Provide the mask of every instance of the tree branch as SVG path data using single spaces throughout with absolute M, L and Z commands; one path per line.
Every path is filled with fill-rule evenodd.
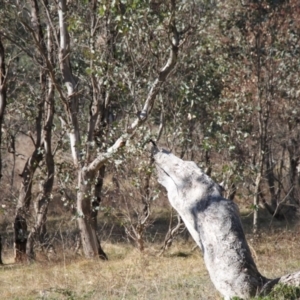
M 125 146 L 127 141 L 131 139 L 135 134 L 136 130 L 146 121 L 152 110 L 156 97 L 159 92 L 162 85 L 165 81 L 174 68 L 177 62 L 178 51 L 180 44 L 180 40 L 178 32 L 176 27 L 175 16 L 175 12 L 176 8 L 175 4 L 175 0 L 172 0 L 171 11 L 171 16 L 169 22 L 170 46 L 170 50 L 169 57 L 166 63 L 163 67 L 158 74 L 157 78 L 154 80 L 144 104 L 142 111 L 140 112 L 138 116 L 127 129 L 127 132 L 122 135 L 105 153 L 100 153 L 87 167 L 87 172 L 94 172 L 98 171 L 103 164 L 107 161 L 114 156 L 114 155 L 120 148 Z

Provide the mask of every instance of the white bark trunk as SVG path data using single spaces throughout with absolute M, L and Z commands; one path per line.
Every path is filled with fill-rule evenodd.
M 58 10 L 59 26 L 60 38 L 59 61 L 60 68 L 62 73 L 63 79 L 64 84 L 67 90 L 67 94 L 68 98 L 64 102 L 65 107 L 68 118 L 68 131 L 70 142 L 71 151 L 73 160 L 75 166 L 78 166 L 79 160 L 79 155 L 80 135 L 78 119 L 78 98 L 76 94 L 76 80 L 72 73 L 70 61 L 70 47 L 69 38 L 65 16 L 67 12 L 67 7 L 66 0 L 58 0 Z

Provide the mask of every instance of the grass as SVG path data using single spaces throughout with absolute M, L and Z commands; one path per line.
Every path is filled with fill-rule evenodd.
M 75 256 L 65 250 L 67 247 L 56 248 L 57 256 L 50 260 L 41 254 L 37 255 L 37 261 L 32 264 L 17 265 L 13 264 L 13 254 L 10 249 L 6 249 L 3 258 L 5 265 L 0 267 L 0 299 L 28 300 L 32 299 L 62 299 L 75 300 L 86 299 L 90 300 L 109 299 L 188 299 L 222 300 L 222 298 L 215 289 L 210 279 L 199 250 L 192 251 L 194 244 L 190 239 L 186 241 L 180 237 L 173 245 L 170 250 L 161 257 L 157 257 L 157 253 L 161 245 L 161 241 L 153 243 L 147 242 L 145 253 L 140 253 L 137 249 L 127 243 L 108 241 L 102 245 L 110 260 L 106 262 L 99 260 L 87 260 L 80 256 Z M 268 278 L 274 278 L 300 270 L 300 241 L 299 237 L 300 229 L 298 224 L 282 229 L 282 223 L 274 223 L 270 226 L 266 226 L 259 235 L 253 236 L 247 226 L 247 220 L 243 217 L 243 221 L 246 225 L 247 239 L 260 272 Z M 298 290 L 289 290 L 280 286 L 276 293 L 261 299 L 267 300 L 278 299 L 298 299 Z
M 29 265 L 18 266 L 6 265 L 0 269 L 0 299 L 130 299 L 221 299 L 211 283 L 199 251 L 190 252 L 192 244 L 180 245 L 175 245 L 170 253 L 163 257 L 155 257 L 153 249 L 142 254 L 130 246 L 123 244 L 107 244 L 105 248 L 110 255 L 110 259 L 107 263 L 99 260 L 86 260 L 82 258 L 70 258 L 53 262 L 39 262 Z M 180 254 L 184 251 L 186 253 L 185 258 Z

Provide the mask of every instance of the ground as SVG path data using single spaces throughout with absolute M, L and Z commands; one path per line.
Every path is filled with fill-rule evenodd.
M 110 242 L 109 239 L 103 242 L 103 247 L 109 257 L 109 261 L 93 260 L 87 260 L 79 255 L 71 254 L 63 244 L 56 249 L 57 254 L 51 258 L 39 253 L 37 262 L 32 264 L 16 265 L 12 264 L 12 253 L 10 249 L 5 250 L 3 258 L 5 265 L 0 267 L 0 299 L 79 299 L 193 299 L 218 300 L 222 299 L 212 284 L 204 264 L 201 252 L 197 249 L 193 251 L 194 243 L 189 237 L 188 241 L 181 236 L 174 244 L 162 257 L 156 256 L 162 242 L 147 242 L 145 253 L 140 253 L 134 246 L 124 242 Z M 300 241 L 299 237 L 300 229 L 298 224 L 286 224 L 267 221 L 262 224 L 261 232 L 255 236 L 250 233 L 249 220 L 246 216 L 242 218 L 250 247 L 256 262 L 261 273 L 270 278 L 274 278 L 289 273 L 300 270 Z

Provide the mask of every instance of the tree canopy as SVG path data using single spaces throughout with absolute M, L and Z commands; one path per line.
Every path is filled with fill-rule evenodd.
M 54 198 L 60 199 L 72 212 L 85 236 L 81 236 L 83 245 L 88 238 L 91 242 L 85 249 L 86 256 L 106 257 L 100 245 L 96 222 L 102 196 L 104 175 L 113 174 L 114 188 L 107 190 L 117 202 L 127 201 L 134 190 L 139 196 L 133 204 L 142 208 L 131 207 L 125 226 L 129 235 L 140 242 L 148 218 L 149 208 L 159 196 L 156 184 L 151 180 L 152 166 L 144 147 L 150 138 L 175 152 L 182 158 L 195 161 L 209 172 L 217 182 L 223 182 L 226 196 L 238 199 L 254 212 L 254 230 L 258 228 L 257 213 L 262 206 L 278 219 L 294 216 L 299 208 L 300 176 L 299 62 L 300 8 L 297 0 L 282 1 L 268 0 L 231 1 L 139 0 L 118 1 L 74 0 L 66 1 L 4 0 L 0 16 L 0 73 L 1 182 L 3 213 L 15 210 L 15 235 L 20 237 L 18 241 L 26 241 L 24 250 L 30 257 L 29 240 L 35 241 L 46 233 L 46 215 L 49 202 Z M 44 217 L 26 226 L 32 215 L 31 203 L 35 204 L 35 213 Z M 121 198 L 119 183 L 126 179 L 129 184 Z M 134 227 L 129 226 L 134 214 L 136 221 Z M 112 202 L 104 208 L 115 207 Z

